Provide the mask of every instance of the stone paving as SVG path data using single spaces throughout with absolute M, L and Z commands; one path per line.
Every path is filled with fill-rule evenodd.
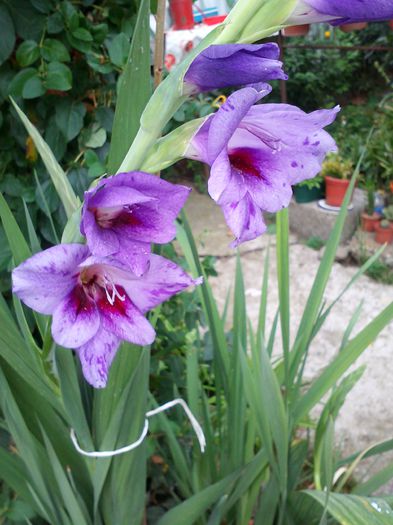
M 389 325 L 366 351 L 351 370 L 365 364 L 367 369 L 360 381 L 349 395 L 336 424 L 336 442 L 345 455 L 365 448 L 378 441 L 393 438 L 393 325 Z M 378 313 L 393 300 L 393 287 L 378 283 L 363 275 L 336 306 L 327 322 L 313 343 L 305 373 L 307 379 L 311 379 L 320 373 L 337 352 L 344 331 L 356 307 L 362 303 L 361 314 L 354 335 Z M 234 251 L 228 247 L 231 237 L 218 206 L 207 196 L 193 192 L 185 209 L 198 244 L 200 255 L 213 255 L 217 257 L 216 267 L 219 276 L 210 280 L 218 305 L 222 309 L 229 288 L 233 288 L 236 259 Z M 241 259 L 243 267 L 249 317 L 255 326 L 258 314 L 263 263 L 267 245 L 271 243 L 271 259 L 269 274 L 268 326 L 273 320 L 278 304 L 275 252 L 275 236 L 266 234 L 256 240 L 241 246 Z M 304 245 L 294 234 L 290 235 L 291 252 L 291 329 L 294 336 L 320 261 L 320 254 Z M 344 266 L 335 262 L 325 296 L 326 301 L 332 302 L 358 269 L 354 266 Z M 373 471 L 378 465 L 371 465 Z M 380 458 L 380 462 L 387 460 Z

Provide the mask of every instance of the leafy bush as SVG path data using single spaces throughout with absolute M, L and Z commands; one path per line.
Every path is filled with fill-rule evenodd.
M 10 106 L 8 95 L 13 96 L 42 134 L 56 156 L 62 163 L 77 194 L 81 197 L 85 188 L 98 176 L 103 173 L 113 121 L 117 82 L 126 62 L 136 17 L 138 1 L 110 0 L 96 4 L 89 0 L 84 0 L 77 4 L 66 1 L 56 2 L 52 0 L 19 0 L 15 2 L 0 2 L 0 19 L 3 23 L 0 45 L 0 130 L 2 137 L 0 148 L 0 188 L 23 230 L 27 234 L 27 224 L 22 199 L 27 206 L 32 223 L 43 247 L 56 243 L 65 223 L 65 217 L 58 197 L 32 142 Z M 5 291 L 9 285 L 5 272 L 9 264 L 10 256 L 5 243 L 1 243 L 0 262 L 0 288 Z M 0 226 L 0 240 L 5 235 Z

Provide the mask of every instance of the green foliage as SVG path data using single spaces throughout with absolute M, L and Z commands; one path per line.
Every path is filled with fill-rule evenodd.
M 375 133 L 371 141 L 366 160 L 367 176 L 373 180 L 376 187 L 382 189 L 389 190 L 389 185 L 393 180 L 393 97 L 392 92 L 383 99 L 376 110 L 374 118 Z
M 308 238 L 305 244 L 310 248 L 314 249 L 314 250 L 318 251 L 323 247 L 324 247 L 326 243 L 324 240 L 317 236 L 310 236 L 312 237 Z
M 0 27 L 2 36 L 0 44 L 0 131 L 3 137 L 0 149 L 0 188 L 23 231 L 27 236 L 27 224 L 21 198 L 25 201 L 42 247 L 52 244 L 61 236 L 66 220 L 64 210 L 46 168 L 38 157 L 36 145 L 18 120 L 8 98 L 11 94 L 50 147 L 57 161 L 61 161 L 68 180 L 79 198 L 95 178 L 105 172 L 117 93 L 117 83 L 124 69 L 136 20 L 138 1 L 108 0 L 101 6 L 88 1 L 77 3 L 67 1 L 55 2 L 51 0 L 21 0 L 10 2 L 0 0 Z M 4 242 L 0 248 L 0 287 L 8 289 L 7 271 L 11 258 Z M 50 211 L 52 224 L 47 220 Z M 33 172 L 37 172 L 38 186 Z M 0 238 L 3 231 L 0 225 Z
M 320 174 L 315 177 L 311 179 L 307 179 L 298 184 L 299 187 L 307 187 L 308 189 L 319 188 L 323 185 L 324 181 L 324 177 Z
M 393 222 L 393 205 L 389 205 L 383 209 L 383 214 L 384 218 L 391 222 Z
M 289 76 L 287 87 L 289 102 L 297 105 L 306 110 L 313 110 L 339 103 L 345 106 L 352 100 L 356 101 L 365 94 L 369 97 L 384 91 L 386 87 L 386 79 L 376 69 L 376 62 L 385 71 L 390 72 L 393 61 L 393 52 L 365 52 L 357 50 L 344 51 L 339 49 L 304 49 L 290 48 L 291 44 L 352 46 L 361 45 L 383 45 L 392 46 L 393 38 L 388 24 L 369 24 L 366 30 L 348 33 L 324 24 L 312 24 L 310 33 L 304 38 L 291 38 L 284 42 L 289 45 L 284 54 L 285 69 Z M 327 39 L 325 33 L 326 29 L 331 33 Z M 361 111 L 364 111 L 364 102 L 362 102 Z

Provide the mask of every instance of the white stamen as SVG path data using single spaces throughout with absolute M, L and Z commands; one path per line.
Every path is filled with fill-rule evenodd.
M 108 301 L 113 307 L 116 297 L 121 301 L 125 301 L 126 296 L 125 295 L 121 295 L 117 289 L 115 284 L 111 277 L 106 274 L 105 276 L 104 274 L 104 287 Z M 111 289 L 111 293 L 110 294 L 107 285 L 109 285 Z

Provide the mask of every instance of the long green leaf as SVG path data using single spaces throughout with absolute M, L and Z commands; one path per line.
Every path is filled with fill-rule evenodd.
M 353 339 L 342 349 L 340 353 L 313 383 L 308 391 L 299 400 L 295 405 L 293 411 L 294 420 L 298 421 L 308 414 L 312 407 L 321 400 L 324 395 L 328 392 L 346 371 L 376 338 L 381 331 L 393 320 L 393 301 L 370 323 Z
M 140 117 L 149 99 L 151 91 L 150 66 L 150 38 L 149 24 L 150 4 L 148 0 L 141 0 L 138 15 L 126 67 L 121 77 L 118 98 L 116 106 L 108 166 L 108 173 L 116 173 L 120 165 L 131 145 L 139 129 Z
M 37 148 L 46 167 L 66 212 L 67 217 L 70 218 L 72 214 L 79 206 L 79 202 L 65 173 L 57 161 L 53 153 L 36 128 L 27 117 L 11 97 L 11 101 L 17 113 L 25 127 L 28 133 L 32 138 Z
M 389 505 L 381 499 L 376 499 L 364 498 L 357 496 L 332 493 L 331 492 L 327 506 L 328 511 L 341 525 L 393 525 L 393 512 Z M 326 501 L 326 496 L 325 492 L 321 492 L 308 490 L 303 492 L 308 496 L 314 498 L 324 508 Z

